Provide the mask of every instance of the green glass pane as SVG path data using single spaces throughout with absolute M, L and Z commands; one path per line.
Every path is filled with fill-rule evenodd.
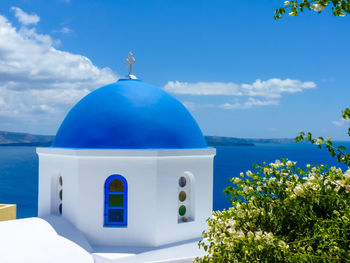
M 179 207 L 179 214 L 180 216 L 184 216 L 186 213 L 186 206 L 182 205 Z
M 109 185 L 109 191 L 112 192 L 124 192 L 124 186 L 122 182 L 120 180 L 116 179 L 112 181 L 111 181 Z
M 60 200 L 62 200 L 62 190 L 60 190 L 59 195 Z
M 109 197 L 109 206 L 116 207 L 122 207 L 124 203 L 124 196 L 121 194 L 110 194 Z

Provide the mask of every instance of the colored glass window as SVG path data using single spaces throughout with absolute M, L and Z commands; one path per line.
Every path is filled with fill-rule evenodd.
M 104 224 L 105 226 L 114 227 L 120 227 L 127 226 L 127 183 L 126 179 L 120 175 L 110 175 L 105 182 L 105 193 Z
M 108 220 L 111 222 L 123 222 L 124 218 L 124 210 L 120 209 L 109 209 L 108 214 Z
M 111 182 L 109 185 L 109 191 L 112 192 L 123 192 L 124 190 L 124 186 L 122 182 L 123 181 L 121 181 L 117 179 L 116 179 L 112 181 Z
M 124 195 L 122 194 L 110 194 L 109 197 L 109 206 L 112 207 L 122 207 L 124 202 L 123 203 L 124 198 Z
M 186 206 L 182 205 L 179 207 L 179 214 L 180 216 L 184 216 L 186 213 Z
M 179 200 L 182 202 L 186 200 L 186 192 L 182 191 L 179 193 Z
M 186 178 L 182 176 L 182 177 L 179 178 L 179 186 L 182 187 L 186 186 Z

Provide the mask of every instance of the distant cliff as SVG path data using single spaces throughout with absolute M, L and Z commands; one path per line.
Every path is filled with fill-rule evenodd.
M 35 135 L 26 133 L 8 132 L 4 131 L 0 131 L 0 146 L 50 146 L 55 136 L 43 135 Z M 212 136 L 205 136 L 208 146 L 253 146 L 259 143 L 292 143 L 295 141 L 292 139 L 288 139 L 284 138 L 278 139 L 247 139 L 230 137 Z
M 0 131 L 0 146 L 47 146 L 51 145 L 52 139 L 53 141 L 54 136 L 42 135 L 36 135 L 25 133 L 10 132 L 4 131 Z

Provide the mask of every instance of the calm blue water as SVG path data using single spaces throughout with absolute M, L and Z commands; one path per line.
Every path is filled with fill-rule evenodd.
M 228 178 L 235 176 L 239 176 L 239 173 L 251 169 L 252 163 L 271 162 L 282 157 L 285 157 L 298 162 L 298 165 L 302 167 L 308 163 L 315 164 L 328 164 L 340 166 L 325 150 L 320 150 L 315 146 L 307 144 L 263 144 L 255 146 L 218 147 L 214 165 L 214 199 L 213 206 L 214 210 L 222 209 L 229 207 L 229 203 L 226 197 L 222 192 L 228 183 Z M 35 147 L 0 147 L 0 203 L 16 203 L 18 207 L 18 218 L 37 216 L 38 168 L 38 159 L 35 151 Z M 350 142 L 340 143 L 350 150 Z M 341 167 L 345 170 L 345 165 Z

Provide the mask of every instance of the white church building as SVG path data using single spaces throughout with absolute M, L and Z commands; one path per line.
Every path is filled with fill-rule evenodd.
M 138 80 L 129 71 L 129 77 L 98 89 L 87 95 L 70 110 L 61 125 L 51 147 L 37 149 L 39 164 L 38 217 L 43 219 L 59 234 L 91 255 L 92 262 L 173 262 L 189 262 L 196 256 L 203 254 L 198 248 L 197 243 L 206 227 L 206 219 L 211 216 L 213 193 L 213 161 L 215 154 L 215 149 L 207 147 L 204 137 L 198 125 L 187 109 L 175 98 L 163 90 Z M 29 219 L 17 220 L 18 224 L 24 220 L 30 226 Z M 16 223 L 8 221 L 11 226 L 16 229 Z M 66 262 L 79 262 L 75 260 Z M 32 262 L 45 262 L 40 260 Z

